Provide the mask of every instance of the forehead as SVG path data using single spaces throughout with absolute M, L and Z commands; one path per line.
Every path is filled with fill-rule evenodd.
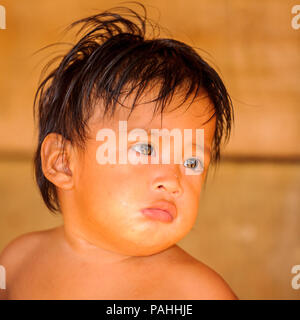
M 183 103 L 184 97 L 184 93 L 177 93 L 173 95 L 172 99 L 165 107 L 162 114 L 158 109 L 157 102 L 149 102 L 156 98 L 155 91 L 151 90 L 143 95 L 136 104 L 134 109 L 130 115 L 131 107 L 134 102 L 134 95 L 128 96 L 121 104 L 117 104 L 113 118 L 109 119 L 101 116 L 103 108 L 101 108 L 101 103 L 96 105 L 94 115 L 90 120 L 90 127 L 97 129 L 101 127 L 114 128 L 118 128 L 118 121 L 127 121 L 128 129 L 135 128 L 166 128 L 170 129 L 174 128 L 187 129 L 200 128 L 209 126 L 214 127 L 215 125 L 214 117 L 215 113 L 215 109 L 213 104 L 204 90 L 193 100 L 193 94 Z

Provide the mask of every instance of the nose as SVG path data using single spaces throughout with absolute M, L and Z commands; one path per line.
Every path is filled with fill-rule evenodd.
M 182 185 L 181 187 L 180 180 L 180 176 L 178 172 L 169 172 L 163 171 L 165 172 L 161 172 L 155 176 L 152 183 L 152 187 L 155 192 L 165 192 L 176 198 L 181 196 L 183 192 Z

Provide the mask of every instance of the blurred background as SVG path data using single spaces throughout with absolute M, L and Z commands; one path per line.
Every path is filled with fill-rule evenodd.
M 292 28 L 291 21 L 294 16 L 291 11 L 296 2 L 287 0 L 244 1 L 240 0 L 153 0 L 141 2 L 147 7 L 149 16 L 170 31 L 165 34 L 204 50 L 198 52 L 215 67 L 221 75 L 233 99 L 236 123 L 231 140 L 223 153 L 222 163 L 214 175 L 210 173 L 208 182 L 202 194 L 198 219 L 193 229 L 179 244 L 182 248 L 220 273 L 233 289 L 240 299 L 300 299 L 300 291 L 292 288 L 292 266 L 300 264 L 300 100 L 300 31 Z M 14 238 L 26 232 L 50 228 L 62 224 L 61 218 L 50 213 L 43 204 L 33 179 L 32 157 L 37 135 L 32 116 L 33 99 L 42 68 L 54 52 L 63 53 L 68 47 L 54 47 L 34 56 L 35 51 L 51 43 L 62 41 L 74 42 L 74 36 L 63 35 L 62 30 L 73 21 L 120 4 L 117 0 L 25 0 L 1 0 L 0 4 L 6 8 L 6 29 L 0 32 L 0 251 Z M 137 6 L 131 5 L 133 9 L 139 10 Z

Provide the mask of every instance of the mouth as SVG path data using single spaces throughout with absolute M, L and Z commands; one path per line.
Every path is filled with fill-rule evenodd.
M 147 208 L 142 209 L 141 211 L 144 215 L 153 220 L 156 220 L 164 222 L 171 222 L 176 218 L 177 214 L 177 209 L 175 205 L 171 202 L 165 200 L 161 200 L 161 201 L 156 202 L 149 207 Z

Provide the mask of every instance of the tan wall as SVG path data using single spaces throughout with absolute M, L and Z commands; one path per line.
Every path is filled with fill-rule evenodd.
M 202 196 L 199 217 L 194 229 L 179 245 L 220 272 L 241 298 L 300 298 L 300 290 L 293 290 L 290 284 L 292 276 L 290 271 L 293 265 L 300 264 L 299 216 L 300 212 L 299 194 L 300 188 L 300 125 L 300 88 L 299 84 L 300 68 L 300 30 L 292 30 L 291 23 L 293 1 L 270 0 L 264 1 L 222 0 L 155 1 L 142 1 L 150 5 L 149 14 L 154 19 L 161 13 L 160 24 L 167 28 L 176 38 L 203 49 L 209 53 L 203 55 L 218 66 L 232 96 L 235 107 L 236 124 L 232 139 L 225 152 L 227 159 L 221 166 L 214 179 L 209 179 L 207 187 Z M 44 207 L 33 181 L 30 161 L 36 137 L 32 119 L 32 101 L 41 70 L 53 49 L 34 56 L 35 51 L 50 43 L 71 40 L 60 35 L 63 28 L 76 19 L 116 5 L 119 1 L 80 0 L 8 1 L 3 0 L 0 4 L 6 6 L 7 18 L 7 30 L 0 30 L 0 201 L 1 205 L 0 224 L 0 250 L 13 238 L 22 233 L 61 224 L 60 218 L 51 216 Z

